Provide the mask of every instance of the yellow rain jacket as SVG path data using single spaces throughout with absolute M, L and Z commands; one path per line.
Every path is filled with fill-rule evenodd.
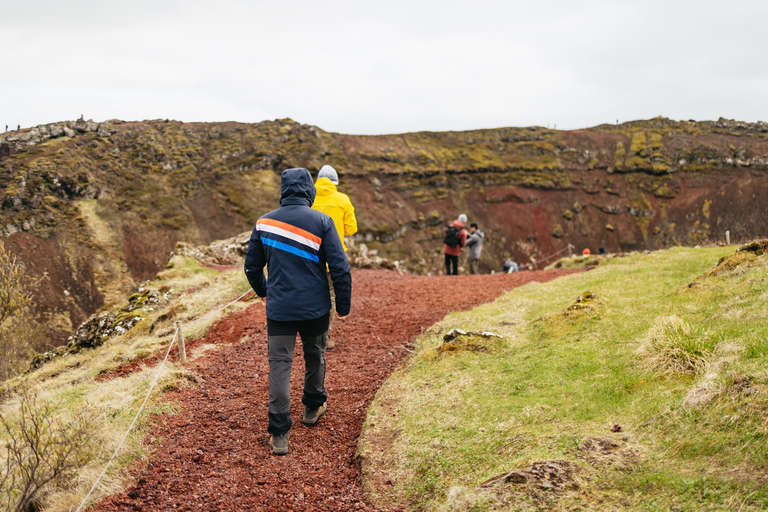
M 331 216 L 341 240 L 342 246 L 346 252 L 347 248 L 344 242 L 344 237 L 354 235 L 357 231 L 357 224 L 352 203 L 347 195 L 337 191 L 336 185 L 333 184 L 330 179 L 324 177 L 317 180 L 315 184 L 317 193 L 312 208 Z

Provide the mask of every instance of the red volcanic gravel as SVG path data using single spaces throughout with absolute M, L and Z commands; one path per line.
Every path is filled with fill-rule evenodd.
M 232 344 L 195 361 L 194 372 L 203 378 L 202 385 L 164 394 L 163 399 L 179 405 L 177 414 L 160 416 L 152 434 L 160 442 L 150 455 L 150 462 L 135 469 L 137 480 L 135 486 L 98 502 L 92 510 L 102 511 L 289 510 L 314 511 L 375 510 L 363 501 L 354 456 L 358 437 L 373 395 L 407 353 L 401 347 L 450 312 L 469 309 L 490 301 L 509 290 L 532 281 L 546 282 L 574 270 L 532 271 L 510 274 L 424 277 L 379 270 L 354 270 L 352 315 L 334 323 L 332 337 L 338 342 L 334 350 L 326 354 L 327 370 L 328 413 L 312 429 L 301 424 L 301 399 L 304 365 L 298 340 L 291 383 L 293 424 L 287 456 L 274 456 L 267 444 L 268 368 L 264 308 L 258 301 L 242 312 L 231 314 L 212 326 L 205 338 L 187 349 L 203 343 Z

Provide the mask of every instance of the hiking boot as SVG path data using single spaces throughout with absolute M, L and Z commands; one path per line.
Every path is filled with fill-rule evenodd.
M 325 413 L 327 409 L 327 402 L 321 406 L 316 409 L 311 410 L 307 407 L 305 407 L 304 415 L 302 421 L 303 424 L 310 426 L 314 426 L 318 421 Z
M 288 454 L 288 444 L 289 436 L 288 432 L 283 434 L 273 435 L 271 436 L 268 444 L 272 449 L 274 455 L 284 455 Z
M 333 350 L 335 347 L 335 343 L 333 340 L 329 339 L 327 340 L 326 351 L 328 351 Z

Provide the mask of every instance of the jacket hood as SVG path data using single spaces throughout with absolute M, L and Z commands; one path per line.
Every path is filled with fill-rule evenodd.
M 458 220 L 455 220 L 451 225 L 458 228 L 458 229 L 462 229 L 465 227 L 464 223 Z
M 281 194 L 280 205 L 304 205 L 311 207 L 314 202 L 316 191 L 311 175 L 307 169 L 303 168 L 291 168 L 283 171 L 281 178 Z
M 478 229 L 476 229 L 473 234 L 472 232 L 471 235 L 476 235 L 480 237 L 480 238 L 484 237 L 484 232 Z
M 335 184 L 327 177 L 323 177 L 318 179 L 315 183 L 316 192 L 318 196 L 326 196 L 338 191 Z

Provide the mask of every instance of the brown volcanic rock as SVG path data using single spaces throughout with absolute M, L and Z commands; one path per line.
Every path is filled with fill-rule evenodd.
M 728 120 L 692 122 L 655 119 L 569 131 L 532 127 L 366 136 L 336 134 L 286 119 L 256 123 L 184 123 L 172 121 L 119 122 L 68 121 L 0 135 L 0 234 L 50 240 L 57 274 L 80 287 L 70 290 L 75 305 L 61 301 L 61 287 L 50 279 L 40 288 L 40 312 L 69 317 L 67 322 L 58 321 L 58 338 L 104 304 L 159 272 L 180 239 L 194 247 L 249 231 L 258 217 L 278 206 L 280 171 L 301 165 L 314 172 L 328 162 L 340 172 L 340 190 L 349 195 L 356 208 L 359 230 L 354 238 L 386 260 L 400 262 L 402 270 L 436 274 L 442 267 L 441 242 L 443 227 L 464 212 L 486 232 L 480 271 L 500 270 L 508 255 L 521 265 L 532 264 L 572 244 L 576 251 L 604 247 L 609 253 L 721 242 L 727 229 L 735 242 L 762 235 L 768 223 L 768 132 L 765 123 L 744 123 Z M 22 261 L 42 267 L 30 243 L 12 250 Z

